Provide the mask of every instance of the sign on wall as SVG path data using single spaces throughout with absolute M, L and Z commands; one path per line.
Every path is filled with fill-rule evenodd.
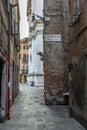
M 61 41 L 61 34 L 46 34 L 44 37 L 45 42 L 46 41 L 50 41 L 51 43 L 51 41 L 58 42 L 56 41 Z

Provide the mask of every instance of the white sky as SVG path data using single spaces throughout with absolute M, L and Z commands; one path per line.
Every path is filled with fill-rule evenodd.
M 20 39 L 24 39 L 23 38 L 28 36 L 28 25 L 26 13 L 27 9 L 27 0 L 19 0 L 20 14 Z

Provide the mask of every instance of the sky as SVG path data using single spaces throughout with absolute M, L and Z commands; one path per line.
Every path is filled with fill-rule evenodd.
M 23 39 L 24 37 L 28 37 L 28 25 L 26 13 L 27 9 L 27 0 L 19 0 L 20 16 L 20 39 Z

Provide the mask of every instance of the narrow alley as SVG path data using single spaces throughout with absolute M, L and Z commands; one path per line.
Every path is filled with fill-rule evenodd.
M 0 125 L 0 130 L 85 130 L 80 124 L 73 119 L 69 117 L 68 112 L 68 106 L 46 106 L 44 102 L 44 97 L 43 92 L 44 94 L 44 88 L 42 87 L 30 87 L 30 86 L 26 84 L 22 84 L 21 86 L 20 84 L 20 89 L 19 94 L 14 104 L 11 109 L 11 120 L 7 121 L 5 121 L 5 123 Z

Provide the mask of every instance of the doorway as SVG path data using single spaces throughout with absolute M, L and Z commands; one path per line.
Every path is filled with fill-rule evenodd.
M 24 76 L 24 83 L 27 83 L 27 76 Z

